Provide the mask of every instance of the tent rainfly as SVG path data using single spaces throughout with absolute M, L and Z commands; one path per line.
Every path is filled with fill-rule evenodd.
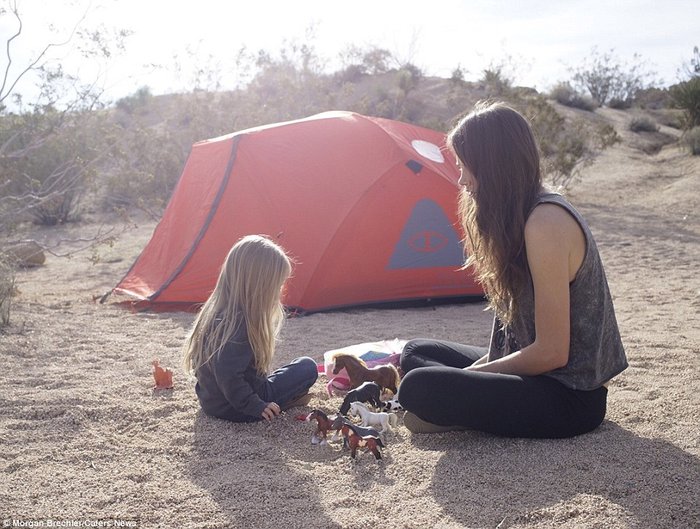
M 266 234 L 286 249 L 296 264 L 286 288 L 283 300 L 288 307 L 308 312 L 376 303 L 481 296 L 483 291 L 468 271 L 460 270 L 465 257 L 457 221 L 458 171 L 453 155 L 445 148 L 445 134 L 396 121 L 334 110 L 299 120 L 249 129 L 194 144 L 181 176 L 162 218 L 144 250 L 112 292 L 131 296 L 139 303 L 183 308 L 204 302 L 212 290 L 227 252 L 238 239 L 247 234 Z

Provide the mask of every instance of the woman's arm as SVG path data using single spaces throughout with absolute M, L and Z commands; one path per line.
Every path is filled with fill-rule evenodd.
M 534 288 L 536 337 L 534 342 L 521 350 L 502 358 L 482 364 L 475 364 L 467 368 L 479 371 L 524 375 L 539 375 L 567 365 L 569 355 L 570 319 L 569 281 L 574 277 L 585 249 L 585 240 L 579 224 L 563 209 L 556 205 L 544 204 L 535 208 L 525 226 L 525 242 L 529 266 Z

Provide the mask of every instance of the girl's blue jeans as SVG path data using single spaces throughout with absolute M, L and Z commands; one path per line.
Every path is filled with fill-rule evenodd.
M 316 381 L 318 376 L 318 370 L 316 362 L 312 359 L 308 357 L 299 357 L 289 364 L 279 368 L 270 374 L 267 379 L 267 383 L 260 397 L 267 402 L 276 402 L 278 405 L 283 406 L 298 397 L 306 393 Z

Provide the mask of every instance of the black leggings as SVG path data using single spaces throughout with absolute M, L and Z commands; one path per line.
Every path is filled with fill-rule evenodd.
M 601 424 L 606 412 L 607 389 L 603 387 L 590 391 L 572 390 L 549 376 L 524 376 L 478 372 L 461 369 L 470 365 L 486 354 L 487 349 L 443 341 L 419 339 L 407 342 L 401 357 L 401 366 L 405 374 L 399 388 L 398 398 L 404 408 L 431 423 L 448 426 L 459 426 L 508 437 L 545 438 L 565 438 L 589 432 Z

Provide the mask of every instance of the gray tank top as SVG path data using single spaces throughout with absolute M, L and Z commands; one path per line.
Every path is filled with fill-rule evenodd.
M 590 229 L 580 214 L 560 194 L 548 193 L 539 196 L 537 204 L 548 203 L 557 204 L 569 212 L 579 224 L 585 236 L 586 248 L 583 262 L 570 286 L 570 339 L 569 360 L 567 365 L 545 374 L 576 390 L 594 390 L 624 370 L 628 365 L 620 336 L 608 285 L 600 256 Z M 518 301 L 519 315 L 510 326 L 504 328 L 498 318 L 494 318 L 489 350 L 489 360 L 501 358 L 533 343 L 535 338 L 534 292 L 530 276 L 521 297 Z

